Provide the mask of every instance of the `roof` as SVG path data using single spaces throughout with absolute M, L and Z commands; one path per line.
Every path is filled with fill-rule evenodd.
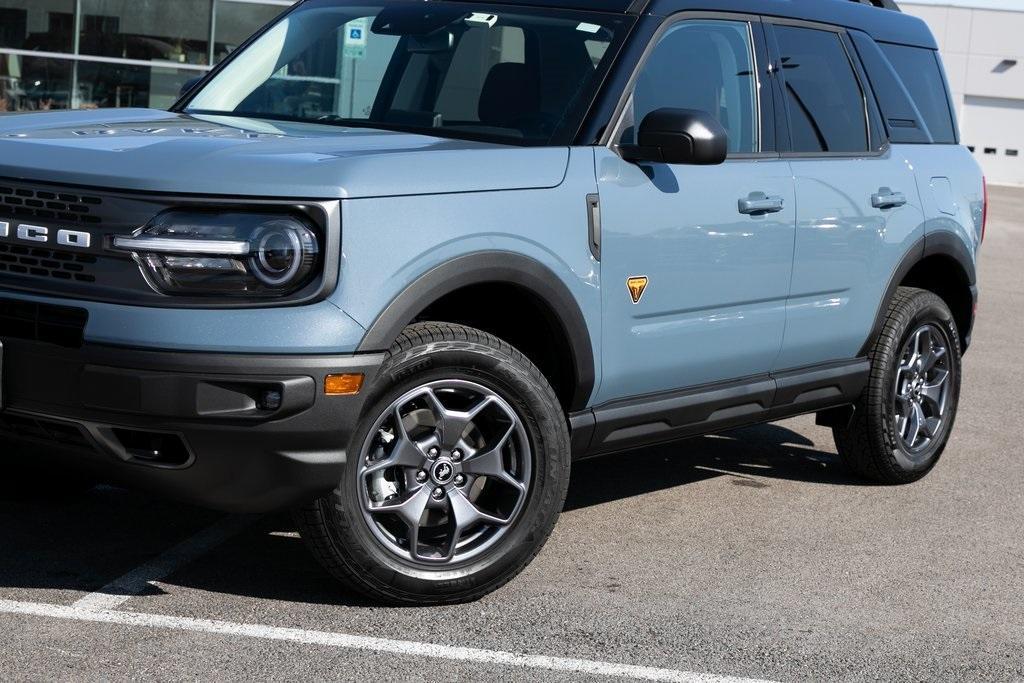
M 649 10 L 657 14 L 668 14 L 680 11 L 714 11 L 756 14 L 830 24 L 863 31 L 877 40 L 938 49 L 935 40 L 925 21 L 911 15 L 862 3 L 854 0 L 651 0 Z

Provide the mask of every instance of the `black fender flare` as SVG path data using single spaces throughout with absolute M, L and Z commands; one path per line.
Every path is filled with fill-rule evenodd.
M 517 285 L 546 303 L 567 338 L 572 357 L 576 382 L 570 409 L 577 410 L 585 408 L 595 384 L 595 362 L 590 332 L 578 302 L 564 282 L 550 269 L 537 260 L 514 252 L 502 251 L 486 251 L 462 255 L 428 270 L 409 285 L 389 303 L 370 326 L 359 347 L 358 352 L 378 352 L 387 350 L 405 327 L 425 308 L 445 295 L 471 285 L 493 283 Z
M 877 311 L 874 324 L 858 355 L 863 357 L 867 355 L 883 327 L 889 303 L 900 284 L 917 264 L 929 257 L 939 255 L 946 256 L 959 266 L 959 275 L 971 290 L 971 295 L 976 301 L 977 291 L 976 285 L 977 277 L 975 261 L 962 239 L 951 231 L 937 231 L 928 233 L 917 240 L 907 251 L 891 275 Z M 965 351 L 970 338 L 971 329 L 961 330 Z

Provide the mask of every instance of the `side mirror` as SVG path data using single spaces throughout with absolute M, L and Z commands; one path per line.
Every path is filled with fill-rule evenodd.
M 631 162 L 659 162 L 672 164 L 713 165 L 722 163 L 727 157 L 727 132 L 717 120 L 706 112 L 687 109 L 661 108 L 647 114 L 640 124 L 637 135 L 638 145 L 620 145 L 619 151 L 624 159 Z
M 179 97 L 183 97 L 191 91 L 203 78 L 201 76 L 190 79 L 184 83 L 181 87 L 179 91 Z

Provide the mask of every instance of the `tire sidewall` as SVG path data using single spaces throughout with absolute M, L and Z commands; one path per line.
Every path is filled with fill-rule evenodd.
M 325 511 L 330 536 L 359 573 L 391 594 L 459 596 L 512 576 L 531 560 L 550 532 L 561 509 L 568 483 L 569 453 L 567 432 L 557 400 L 546 384 L 540 386 L 525 364 L 516 363 L 511 356 L 485 345 L 468 342 L 433 342 L 391 355 L 375 379 L 359 427 L 353 436 L 341 484 L 324 502 L 333 508 Z M 450 568 L 428 569 L 400 559 L 382 545 L 364 521 L 356 471 L 363 447 L 378 417 L 395 400 L 417 386 L 441 379 L 460 379 L 478 383 L 496 392 L 515 410 L 523 423 L 533 456 L 532 479 L 526 503 L 504 538 L 485 554 Z

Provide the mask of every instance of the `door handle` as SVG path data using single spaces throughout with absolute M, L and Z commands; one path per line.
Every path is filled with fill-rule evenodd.
M 877 193 L 871 195 L 871 203 L 874 208 L 882 209 L 893 208 L 905 205 L 907 202 L 906 196 L 901 192 L 895 192 L 887 187 L 881 187 Z
M 784 201 L 782 197 L 776 196 L 769 196 L 762 192 L 751 192 L 746 199 L 738 199 L 738 211 L 743 214 L 750 215 L 762 215 L 782 211 L 784 207 Z

